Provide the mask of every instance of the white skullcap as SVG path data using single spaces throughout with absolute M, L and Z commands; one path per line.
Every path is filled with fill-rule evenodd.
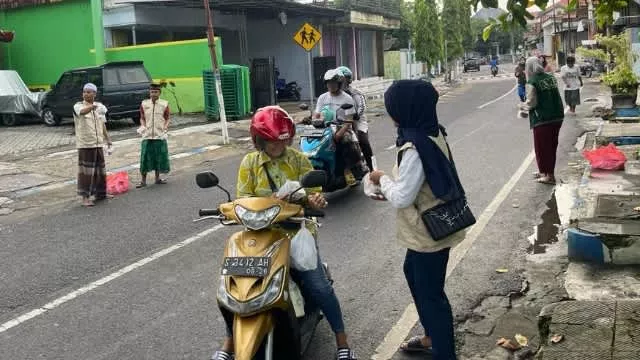
M 97 92 L 97 86 L 95 84 L 91 83 L 84 84 L 83 91 L 91 90 L 89 91 Z

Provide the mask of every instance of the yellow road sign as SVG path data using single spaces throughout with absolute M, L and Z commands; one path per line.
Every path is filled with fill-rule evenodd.
M 319 42 L 322 37 L 321 33 L 309 23 L 305 23 L 294 35 L 293 38 L 295 42 L 307 51 L 311 51 Z

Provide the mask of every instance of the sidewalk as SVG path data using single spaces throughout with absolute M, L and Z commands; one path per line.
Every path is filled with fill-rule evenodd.
M 77 151 L 72 149 L 43 155 L 37 154 L 11 162 L 0 162 L 0 216 L 10 214 L 17 210 L 38 208 L 54 203 L 67 202 L 75 199 L 74 185 L 76 184 L 77 160 Z M 250 140 L 248 129 L 249 120 L 241 120 L 228 123 L 231 146 L 223 146 L 220 122 L 169 131 L 168 139 L 172 170 L 175 173 L 199 163 L 216 159 L 245 151 Z M 139 180 L 139 156 L 141 137 L 113 142 L 113 155 L 106 156 L 107 172 L 128 171 L 132 185 Z M 241 148 L 245 143 L 245 149 Z
M 585 360 L 589 359 L 600 360 L 635 360 L 640 359 L 640 300 L 622 300 L 620 301 L 578 301 L 564 302 L 550 305 L 544 308 L 540 316 L 540 330 L 542 338 L 546 339 L 535 359 L 542 360 Z
M 617 138 L 638 137 L 637 124 L 616 124 L 600 119 L 601 109 L 610 106 L 610 94 L 593 80 L 584 87 L 598 91 L 594 102 L 584 102 L 580 107 L 588 107 L 591 113 L 576 119 L 586 131 L 576 144 L 577 158 L 573 166 L 577 168 L 579 175 L 556 188 L 556 195 L 570 199 L 561 210 L 571 215 L 563 235 L 562 250 L 570 262 L 564 275 L 564 287 L 570 300 L 545 306 L 538 318 L 541 347 L 535 359 L 548 360 L 561 359 L 636 360 L 640 358 L 640 268 L 634 264 L 640 264 L 640 221 L 630 219 L 634 214 L 634 207 L 640 206 L 638 166 L 638 145 L 618 145 L 619 149 L 626 153 L 628 160 L 624 171 L 591 170 L 586 160 L 580 155 L 583 150 L 590 150 L 611 142 L 615 143 Z

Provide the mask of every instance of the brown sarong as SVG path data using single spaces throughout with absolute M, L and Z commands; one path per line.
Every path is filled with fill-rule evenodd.
M 78 149 L 78 166 L 77 189 L 78 195 L 85 197 L 95 196 L 96 199 L 103 199 L 107 196 L 106 185 L 106 175 L 105 162 L 103 148 L 86 148 Z

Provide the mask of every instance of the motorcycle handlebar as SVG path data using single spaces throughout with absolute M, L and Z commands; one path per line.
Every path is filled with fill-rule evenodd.
M 306 217 L 324 217 L 325 215 L 324 211 L 318 210 L 305 208 L 304 212 Z
M 200 217 L 211 216 L 216 216 L 221 215 L 220 211 L 217 209 L 200 209 L 199 211 L 199 215 Z

